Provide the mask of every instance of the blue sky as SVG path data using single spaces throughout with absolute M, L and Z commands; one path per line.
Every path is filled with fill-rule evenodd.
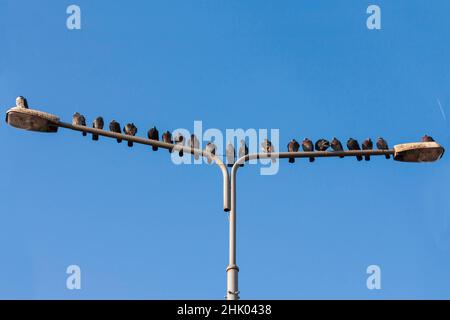
M 161 130 L 192 129 L 195 120 L 202 120 L 204 128 L 279 128 L 282 149 L 291 138 L 359 138 L 383 136 L 392 144 L 415 141 L 427 132 L 446 147 L 450 145 L 449 124 L 444 114 L 450 115 L 450 39 L 449 1 L 422 1 L 204 1 L 44 1 L 0 0 L 0 101 L 4 111 L 14 105 L 15 96 L 25 95 L 32 107 L 56 114 L 68 122 L 76 110 L 86 115 L 90 124 L 97 115 L 123 122 L 134 121 L 141 136 L 154 124 Z M 143 146 L 128 148 L 106 138 L 96 142 L 68 130 L 49 135 L 16 130 L 3 123 L 0 127 L 0 165 L 3 172 L 0 187 L 0 299 L 222 299 L 225 293 L 228 252 L 228 219 L 222 209 L 220 172 L 213 166 L 175 166 L 166 150 L 155 153 Z M 358 164 L 355 159 L 330 159 L 289 165 L 284 160 L 276 176 L 260 176 L 258 166 L 248 166 L 239 171 L 237 203 L 239 285 L 242 299 L 341 299 L 450 298 L 450 228 L 450 166 L 446 156 L 435 164 L 404 164 L 379 158 Z M 75 263 L 82 269 L 82 290 L 66 290 L 66 267 Z M 82 30 L 66 29 L 66 9 L 72 3 L 82 7 Z M 371 3 L 381 6 L 382 30 L 368 30 L 366 9 Z M 375 263 L 382 270 L 382 290 L 368 290 L 366 268 Z

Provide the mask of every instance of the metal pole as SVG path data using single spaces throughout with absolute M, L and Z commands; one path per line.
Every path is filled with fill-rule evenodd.
M 231 170 L 231 180 L 230 184 L 231 202 L 231 207 L 229 223 L 229 264 L 227 268 L 227 300 L 239 300 L 238 279 L 238 275 L 239 269 L 236 262 L 236 227 L 237 223 L 236 218 L 236 184 L 237 172 L 241 164 L 254 159 L 281 158 L 305 158 L 314 157 L 318 158 L 323 157 L 347 157 L 371 155 L 372 156 L 393 155 L 395 150 L 364 150 L 360 151 L 356 150 L 354 151 L 349 151 L 327 152 L 329 151 L 319 152 L 315 151 L 311 152 L 287 152 L 267 154 L 268 153 L 260 153 L 250 154 L 240 158 L 236 161 Z

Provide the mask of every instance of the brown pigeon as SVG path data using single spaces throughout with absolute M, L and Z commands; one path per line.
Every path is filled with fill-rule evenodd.
M 330 144 L 328 140 L 324 139 L 320 139 L 315 143 L 315 147 L 316 151 L 326 151 L 330 146 Z
M 112 120 L 109 125 L 109 128 L 111 132 L 119 133 L 120 135 L 121 131 L 121 127 L 119 123 L 114 120 Z M 122 142 L 122 140 L 121 138 L 117 138 L 117 142 L 120 143 Z
M 191 134 L 189 142 L 189 147 L 192 149 L 198 149 L 200 148 L 200 144 L 199 141 L 195 135 L 196 134 Z M 195 161 L 199 159 L 199 154 L 194 154 Z
M 21 108 L 23 108 L 28 109 L 29 107 L 28 108 L 28 103 L 26 98 L 22 96 L 18 96 L 16 99 L 16 107 Z
M 249 154 L 249 150 L 247 144 L 246 146 L 245 140 L 241 140 L 240 142 L 240 146 L 238 154 L 238 157 L 241 158 Z M 243 167 L 244 165 L 244 163 L 240 164 L 240 167 Z
M 226 150 L 226 154 L 227 164 L 228 167 L 233 167 L 234 164 L 236 160 L 236 155 L 234 147 L 232 143 L 228 143 Z
M 315 150 L 314 149 L 313 143 L 310 139 L 306 138 L 302 141 L 302 147 L 303 151 L 307 152 L 311 152 Z M 315 161 L 315 159 L 314 157 L 310 157 L 309 160 L 311 163 Z
M 373 143 L 371 139 L 369 138 L 365 140 L 364 140 L 362 144 L 362 150 L 373 150 Z M 365 159 L 366 161 L 370 161 L 370 155 L 365 155 Z
M 274 152 L 274 148 L 270 140 L 266 139 L 265 139 L 261 145 L 262 151 L 262 153 L 267 153 L 270 159 L 271 156 L 271 153 Z M 272 158 L 272 163 L 275 163 L 276 161 L 276 159 L 274 158 Z
M 176 135 L 175 139 L 175 143 L 177 146 L 184 147 L 185 143 L 185 139 L 183 135 L 179 133 L 179 134 Z M 179 156 L 182 157 L 183 157 L 184 154 L 183 149 L 179 149 Z
M 149 130 L 148 131 L 147 135 L 150 140 L 154 140 L 159 141 L 159 133 L 155 126 Z M 158 149 L 158 147 L 156 146 L 152 146 L 152 150 L 155 151 L 159 150 Z
M 334 151 L 338 152 L 340 151 L 344 151 L 342 144 L 336 137 L 334 137 L 331 143 L 331 147 Z M 340 158 L 344 158 L 344 156 L 340 156 Z
M 167 132 L 163 133 L 162 137 L 162 141 L 169 144 L 173 144 L 171 132 L 170 134 L 170 131 L 165 131 Z M 172 153 L 173 149 L 169 149 L 169 152 Z
M 93 128 L 103 130 L 104 125 L 104 121 L 102 117 L 98 117 L 94 120 L 93 124 Z M 99 135 L 94 133 L 92 136 L 92 140 L 96 141 L 99 140 Z
M 352 138 L 350 138 L 347 142 L 347 146 L 349 150 L 361 150 L 360 146 L 359 145 L 358 141 Z M 363 157 L 361 156 L 356 156 L 356 157 L 358 161 L 362 161 L 363 159 Z
M 378 149 L 381 150 L 389 150 L 388 144 L 387 143 L 383 138 L 379 137 L 376 144 Z M 390 159 L 390 155 L 388 154 L 385 155 L 386 159 Z
M 216 145 L 213 143 L 212 142 L 208 142 L 205 148 L 206 151 L 214 156 L 216 152 Z M 208 154 L 207 156 L 207 160 L 208 164 L 211 164 L 213 158 Z
M 126 135 L 135 136 L 137 132 L 137 127 L 133 124 L 135 123 L 129 123 L 124 127 L 123 131 Z M 133 147 L 133 141 L 128 141 L 128 147 Z
M 86 121 L 84 116 L 77 112 L 73 115 L 72 120 L 72 124 L 75 125 L 82 126 L 86 126 Z M 85 136 L 88 134 L 86 132 L 82 132 L 82 135 Z
M 292 139 L 291 143 L 290 141 L 287 147 L 289 153 L 290 152 L 298 152 L 300 147 L 299 143 L 294 139 Z M 291 158 L 289 158 L 289 163 L 295 163 L 295 158 L 293 157 Z

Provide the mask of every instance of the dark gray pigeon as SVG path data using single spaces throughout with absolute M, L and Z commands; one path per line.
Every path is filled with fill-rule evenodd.
M 247 144 L 246 146 L 245 140 L 241 140 L 240 143 L 240 147 L 238 153 L 238 157 L 241 158 L 249 154 L 249 150 Z M 244 165 L 244 163 L 240 164 L 240 167 L 243 167 Z
M 171 132 L 170 134 L 170 131 L 165 131 L 167 132 L 163 133 L 162 137 L 162 141 L 169 144 L 173 144 Z M 169 149 L 169 152 L 172 153 L 173 149 Z
M 377 145 L 377 149 L 382 150 L 389 150 L 388 144 L 387 143 L 383 138 L 379 137 L 376 144 Z M 388 154 L 385 155 L 386 159 L 390 159 L 390 155 Z
M 154 140 L 159 141 L 159 133 L 156 127 L 155 126 L 149 130 L 148 131 L 147 135 L 150 140 Z M 152 146 L 152 150 L 155 151 L 159 150 L 158 149 L 158 147 L 156 146 Z
M 228 167 L 233 167 L 234 164 L 236 160 L 236 156 L 235 149 L 233 145 L 234 144 L 228 143 L 226 150 L 226 154 L 227 164 Z
M 112 132 L 121 134 L 121 127 L 119 123 L 114 120 L 112 120 L 109 125 L 109 130 Z M 122 142 L 122 140 L 121 138 L 117 138 L 117 142 L 120 143 Z
M 274 148 L 270 140 L 266 139 L 265 139 L 261 145 L 262 151 L 262 153 L 267 153 L 270 159 L 272 153 L 274 152 Z M 275 163 L 276 161 L 276 159 L 274 158 L 272 158 L 272 163 Z
M 316 151 L 326 151 L 330 146 L 330 142 L 328 140 L 324 139 L 318 139 L 320 140 L 316 141 L 315 146 Z
M 360 146 L 359 145 L 358 141 L 352 138 L 350 138 L 347 142 L 347 146 L 349 150 L 361 150 Z M 356 157 L 358 161 L 362 161 L 363 159 L 363 157 L 362 156 L 358 156 Z
M 315 150 L 314 149 L 313 143 L 310 139 L 306 138 L 302 141 L 302 147 L 303 151 L 307 152 L 311 152 Z M 315 159 L 314 157 L 310 157 L 309 160 L 311 163 L 315 161 Z
M 94 120 L 93 124 L 93 128 L 103 130 L 104 125 L 104 121 L 102 117 L 98 117 Z M 99 140 L 99 135 L 97 134 L 93 134 L 92 136 L 92 140 L 96 141 Z
M 371 139 L 369 138 L 365 140 L 364 140 L 362 144 L 362 150 L 373 150 L 373 143 Z M 366 161 L 370 161 L 370 155 L 365 155 L 365 159 Z
M 206 151 L 214 156 L 216 152 L 216 145 L 214 143 L 210 142 L 208 142 L 205 148 Z M 208 154 L 206 157 L 207 157 L 207 160 L 208 164 L 211 164 L 213 158 Z
M 334 151 L 338 152 L 340 151 L 344 151 L 342 144 L 336 137 L 334 137 L 331 143 L 331 147 Z M 340 156 L 340 158 L 344 158 L 344 156 Z
M 82 126 L 86 126 L 86 121 L 84 116 L 77 112 L 73 115 L 72 122 L 73 125 Z M 86 132 L 82 132 L 82 135 L 85 136 L 88 134 Z
M 29 107 L 28 108 L 28 103 L 26 98 L 22 96 L 18 96 L 16 99 L 16 107 L 21 108 L 23 108 L 28 109 Z
M 124 127 L 123 131 L 126 135 L 135 136 L 137 132 L 137 127 L 133 124 L 135 123 L 129 123 Z M 133 147 L 133 141 L 128 141 L 128 147 Z
M 179 133 L 175 138 L 175 144 L 178 146 L 183 147 L 185 144 L 185 139 L 183 135 Z M 180 149 L 179 152 L 179 156 L 182 157 L 183 157 L 184 153 L 182 149 Z
M 200 149 L 200 145 L 199 141 L 195 135 L 196 134 L 191 134 L 190 139 L 188 144 L 191 149 Z M 199 159 L 199 154 L 194 154 L 195 161 Z
M 422 137 L 422 142 L 433 142 L 435 141 L 431 136 L 425 135 Z
M 292 139 L 291 143 L 290 141 L 287 147 L 288 151 L 289 152 L 298 152 L 300 147 L 299 143 L 294 139 Z M 289 158 L 289 163 L 295 163 L 295 158 L 291 157 L 293 158 Z

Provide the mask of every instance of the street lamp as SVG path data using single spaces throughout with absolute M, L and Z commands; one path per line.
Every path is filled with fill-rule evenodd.
M 134 136 L 61 122 L 57 116 L 40 111 L 17 106 L 8 110 L 6 114 L 6 122 L 13 127 L 38 132 L 57 132 L 59 127 L 116 139 L 120 139 L 140 144 L 148 145 L 170 150 L 174 150 L 201 156 L 207 156 L 213 159 L 215 164 L 221 169 L 223 180 L 223 208 L 225 212 L 230 212 L 229 223 L 229 263 L 227 269 L 227 292 L 226 299 L 231 300 L 239 300 L 238 281 L 238 275 L 239 269 L 236 262 L 236 185 L 237 171 L 242 163 L 256 159 L 279 158 L 318 158 L 341 157 L 370 156 L 382 156 L 393 155 L 395 161 L 406 162 L 433 162 L 442 159 L 445 149 L 436 142 L 421 142 L 396 145 L 393 150 L 362 150 L 340 151 L 283 152 L 279 153 L 257 153 L 245 155 L 237 160 L 232 167 L 231 175 L 221 159 L 206 150 L 197 149 Z

